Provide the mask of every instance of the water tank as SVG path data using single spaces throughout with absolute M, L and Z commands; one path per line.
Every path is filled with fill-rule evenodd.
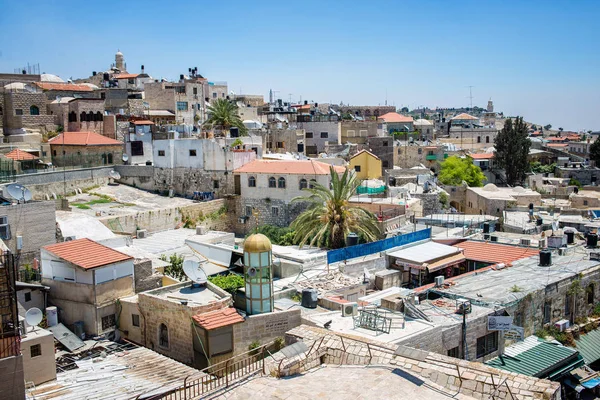
M 46 315 L 48 327 L 56 326 L 58 323 L 58 314 L 57 307 L 53 306 L 46 308 Z
M 574 232 L 572 231 L 567 231 L 566 233 L 565 231 L 567 238 L 567 244 L 573 244 L 574 242 Z
M 358 245 L 359 239 L 358 235 L 354 233 L 349 233 L 347 236 L 346 240 L 346 244 L 347 246 L 351 246 Z
M 483 233 L 485 234 L 490 232 L 490 226 L 489 222 L 485 222 L 483 225 Z
M 230 130 L 230 137 L 235 138 L 239 137 L 239 128 L 237 127 L 231 127 Z
M 579 188 L 578 187 L 574 187 L 574 193 L 577 194 L 578 194 L 579 190 Z
M 587 246 L 593 248 L 597 247 L 598 243 L 598 235 L 595 233 L 589 233 L 587 237 Z
M 541 250 L 540 253 L 539 258 L 540 256 L 540 266 L 549 266 L 552 264 L 551 257 L 552 259 L 552 254 L 550 250 Z
M 82 340 L 85 339 L 84 322 L 82 321 L 75 321 L 73 325 L 73 333 L 78 337 L 82 339 Z
M 304 307 L 313 309 L 317 307 L 318 297 L 318 293 L 316 289 L 311 288 L 307 288 L 302 290 L 302 296 L 301 305 Z

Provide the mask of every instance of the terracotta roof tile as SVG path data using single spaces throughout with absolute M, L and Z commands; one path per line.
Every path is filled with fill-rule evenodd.
M 139 74 L 120 74 L 113 77 L 116 79 L 131 79 L 135 78 L 139 76 Z
M 84 269 L 90 269 L 128 260 L 133 259 L 133 257 L 86 238 L 59 243 L 42 247 L 44 249 L 61 258 Z
M 549 141 L 556 142 L 563 142 L 567 140 L 567 137 L 550 137 L 546 139 Z
M 154 125 L 154 123 L 152 121 L 148 120 L 136 120 L 132 122 L 134 123 L 132 124 L 137 125 Z
M 259 160 L 255 160 L 235 170 L 234 173 L 255 173 L 288 174 L 313 175 L 329 175 L 330 171 L 330 165 L 328 164 L 312 160 Z M 346 167 L 334 166 L 334 170 L 339 173 L 343 173 L 346 169 Z
M 34 84 L 43 90 L 50 90 L 67 91 L 90 92 L 94 90 L 94 89 L 87 85 L 79 84 L 63 83 L 41 82 L 35 82 Z
M 15 149 L 4 155 L 6 157 L 16 161 L 31 160 L 35 160 L 39 158 L 25 151 L 19 149 Z
M 206 330 L 211 330 L 235 324 L 244 322 L 244 317 L 239 314 L 236 309 L 232 307 L 226 308 L 206 313 L 199 314 L 192 317 L 198 325 Z
M 462 113 L 450 119 L 453 120 L 475 120 L 479 119 L 466 113 Z
M 117 140 L 92 132 L 64 132 L 47 142 L 53 145 L 62 145 L 64 136 L 64 144 L 67 145 L 83 146 L 102 145 L 123 145 L 123 143 Z
M 413 123 L 414 121 L 412 117 L 405 116 L 397 113 L 395 112 L 389 112 L 379 117 L 379 119 L 381 119 L 389 123 Z
M 475 154 L 470 154 L 469 156 L 474 159 L 477 160 L 493 159 L 494 157 L 494 153 L 479 153 Z
M 559 148 L 566 147 L 569 145 L 566 143 L 550 143 L 545 145 L 548 147 L 552 147 Z
M 469 260 L 492 263 L 501 263 L 508 264 L 521 259 L 538 255 L 539 251 L 535 249 L 506 245 L 491 243 L 472 241 L 467 241 L 455 244 L 454 246 L 463 250 L 465 257 Z

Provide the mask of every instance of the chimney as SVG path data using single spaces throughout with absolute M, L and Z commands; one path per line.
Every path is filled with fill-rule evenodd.
M 144 74 L 145 67 L 143 66 L 145 65 L 141 65 L 141 73 Z

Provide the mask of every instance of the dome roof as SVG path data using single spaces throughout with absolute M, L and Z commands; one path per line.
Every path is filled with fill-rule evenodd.
M 515 186 L 513 189 L 514 192 L 522 193 L 526 191 L 525 190 L 523 187 L 519 186 Z
M 432 126 L 433 124 L 429 121 L 425 119 L 418 119 L 414 121 L 414 125 L 419 126 Z
M 51 103 L 52 104 L 65 104 L 75 99 L 74 97 L 61 97 L 60 100 L 58 99 L 53 100 Z
M 65 81 L 56 75 L 51 74 L 47 74 L 43 73 L 45 74 L 41 74 L 41 81 L 43 82 L 47 82 L 64 83 Z
M 490 184 L 486 184 L 483 188 L 483 190 L 491 192 L 497 192 L 499 190 L 495 184 L 489 183 Z
M 118 50 L 116 54 L 116 56 L 123 56 L 123 53 Z
M 91 83 L 83 83 L 80 85 L 84 85 L 89 87 L 93 89 L 101 89 L 98 86 Z
M 20 82 L 14 82 L 4 86 L 4 89 L 7 90 L 25 90 L 25 84 Z
M 252 253 L 256 253 L 270 251 L 272 250 L 272 246 L 271 242 L 268 237 L 262 234 L 252 234 L 245 240 L 244 245 L 244 252 Z

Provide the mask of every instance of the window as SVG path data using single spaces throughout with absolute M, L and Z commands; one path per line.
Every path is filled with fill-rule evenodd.
M 546 301 L 543 306 L 543 323 L 549 323 L 551 320 L 551 302 L 547 301 Z
M 583 204 L 587 206 L 588 204 L 588 200 L 584 200 L 583 203 Z
M 384 168 L 388 168 L 389 166 L 388 160 L 383 160 L 382 163 L 382 167 Z
M 68 114 L 68 122 L 75 122 L 77 121 L 77 117 L 75 111 L 74 113 L 73 111 Z
M 190 149 L 189 152 L 189 156 L 193 157 L 197 156 L 197 154 L 196 149 Z
M 92 122 L 90 121 L 94 121 L 95 117 L 94 119 L 94 113 L 91 111 L 90 110 L 87 114 L 86 120 Z
M 248 216 L 252 216 L 252 212 L 253 210 L 252 206 L 247 206 L 249 205 L 245 206 L 245 215 Z
M 194 87 L 193 90 L 193 94 L 196 95 L 198 94 L 198 90 L 197 87 Z
M 132 142 L 131 143 L 131 152 L 132 156 L 142 156 L 144 155 L 143 146 L 143 142 L 141 141 L 134 141 Z
M 302 190 L 307 188 L 308 184 L 306 179 L 301 179 L 299 182 L 299 189 Z
M 422 154 L 422 149 L 420 148 L 418 148 L 418 153 L 419 155 Z
M 311 179 L 309 183 L 309 187 L 310 189 L 314 188 L 315 184 L 317 183 L 315 179 Z
M 305 136 L 308 140 L 308 138 L 312 139 L 313 137 L 313 132 L 306 132 Z
M 9 240 L 11 239 L 11 235 L 10 226 L 8 223 L 8 217 L 6 216 L 1 216 L 0 219 L 0 239 L 4 239 Z
M 477 143 L 481 143 L 481 138 L 479 135 L 477 138 Z
M 113 155 L 112 153 L 108 153 L 107 156 L 107 158 L 108 164 L 112 164 L 113 162 Z
M 250 176 L 248 179 L 248 186 L 251 187 L 256 187 L 256 178 L 254 176 Z
M 212 94 L 213 99 L 216 99 L 217 98 L 217 94 L 218 93 L 214 92 Z
M 132 325 L 135 327 L 140 327 L 140 319 L 138 314 L 132 314 Z
M 285 178 L 281 177 L 278 180 L 278 188 L 284 188 L 286 187 L 286 183 Z
M 27 292 L 25 293 L 24 294 L 24 298 L 25 302 L 27 302 L 31 301 L 31 292 Z
M 434 155 L 434 153 L 431 149 L 429 152 L 428 150 L 428 155 L 431 155 L 429 156 Z
M 38 107 L 34 105 L 33 105 L 31 106 L 30 107 L 30 115 L 40 115 L 40 112 Z
M 101 121 L 99 122 L 103 121 L 103 115 L 100 111 L 96 112 L 95 117 L 96 117 L 95 120 L 97 121 Z
M 15 115 L 23 115 L 23 110 L 21 109 L 15 109 Z
M 279 149 L 283 149 L 285 147 L 284 142 L 276 142 L 276 148 Z
M 221 328 L 208 331 L 208 345 L 210 356 L 211 357 L 218 355 L 223 354 L 229 353 L 233 351 L 233 327 L 231 326 Z
M 387 147 L 388 145 L 388 141 L 383 141 L 382 146 Z
M 169 340 L 168 327 L 163 323 L 162 322 L 159 328 L 159 346 L 163 347 L 164 348 L 168 348 L 169 346 Z
M 219 180 L 213 180 L 213 189 L 218 189 L 220 186 Z
M 103 316 L 101 321 L 102 325 L 102 330 L 107 330 L 116 325 L 115 315 L 113 314 Z
M 587 304 L 593 304 L 594 302 L 594 290 L 595 288 L 593 283 L 590 283 L 587 288 L 586 290 L 587 298 Z
M 489 136 L 486 136 L 486 143 L 489 143 L 490 141 L 490 140 Z
M 87 120 L 87 116 L 85 112 L 81 112 L 80 115 L 80 122 L 85 122 Z
M 55 150 L 53 150 L 53 156 L 57 156 L 57 151 Z
M 362 137 L 368 137 L 368 130 L 360 130 L 359 132 L 359 136 Z
M 345 136 L 350 137 L 355 137 L 355 130 L 347 130 L 347 135 Z
M 321 132 L 320 135 L 321 138 L 328 138 L 328 132 Z
M 273 206 L 271 208 L 271 212 L 272 216 L 276 217 L 279 216 L 279 207 Z
M 276 188 L 276 179 L 274 177 L 270 177 L 268 183 L 269 181 L 269 188 Z
M 403 152 L 401 152 L 401 148 L 398 148 L 398 153 L 399 155 Z
M 30 357 L 32 358 L 37 357 L 42 355 L 41 344 L 35 344 L 30 347 Z
M 565 308 L 564 312 L 565 316 L 570 316 L 571 310 L 571 295 L 567 294 L 565 297 Z
M 355 172 L 361 172 L 361 167 L 360 165 L 356 165 L 354 168 Z
M 459 358 L 459 347 L 455 347 L 451 349 L 450 348 L 447 352 L 447 355 L 450 357 Z
M 476 357 L 480 358 L 497 351 L 498 347 L 498 332 L 496 331 L 484 336 L 477 339 L 477 352 Z
M 186 102 L 181 102 L 179 101 L 176 103 L 177 111 L 187 111 L 188 109 L 188 103 Z
M 165 151 L 163 150 L 158 150 L 158 156 L 165 156 Z

